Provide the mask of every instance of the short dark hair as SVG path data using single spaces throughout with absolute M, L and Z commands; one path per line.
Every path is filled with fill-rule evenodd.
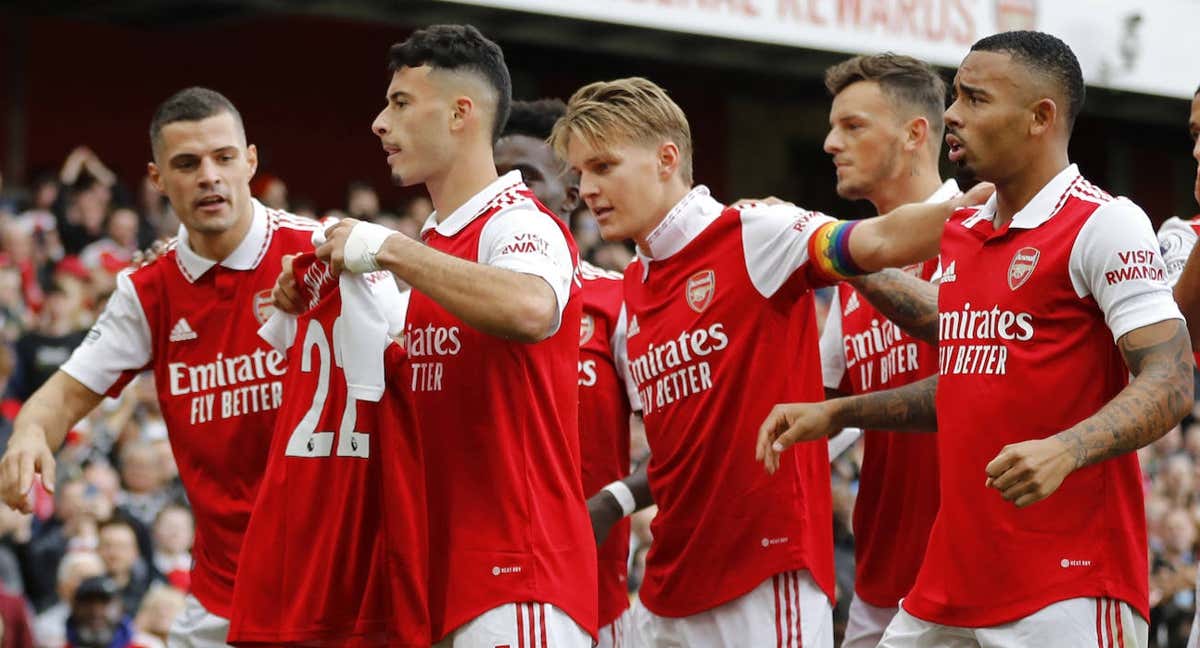
M 825 86 L 832 96 L 836 96 L 852 84 L 861 81 L 874 81 L 890 97 L 905 103 L 919 111 L 928 119 L 932 135 L 931 140 L 940 146 L 944 125 L 943 114 L 946 108 L 946 83 L 931 65 L 918 59 L 888 52 L 882 54 L 857 56 L 828 68 L 825 73 Z
M 465 71 L 475 74 L 487 81 L 497 94 L 497 102 L 492 132 L 493 141 L 499 138 L 508 117 L 512 94 L 510 74 L 500 47 L 471 25 L 434 25 L 414 32 L 405 41 L 392 45 L 389 51 L 389 69 L 394 72 L 403 67 L 419 67 L 426 65 L 434 69 Z
M 235 119 L 239 127 L 244 130 L 242 119 L 240 114 L 230 100 L 220 93 L 210 89 L 201 87 L 190 87 L 176 93 L 159 105 L 151 121 L 149 131 L 152 148 L 152 153 L 157 151 L 161 138 L 161 130 L 168 124 L 184 121 L 200 121 L 224 112 L 231 114 Z
M 999 33 L 980 39 L 971 47 L 971 51 L 1006 53 L 1033 72 L 1052 78 L 1067 101 L 1066 109 L 1068 133 L 1072 128 L 1081 110 L 1085 99 L 1085 86 L 1079 62 L 1070 47 L 1059 38 L 1044 32 L 1020 30 Z
M 566 114 L 566 105 L 562 100 L 553 98 L 544 98 L 539 100 L 529 101 L 514 101 L 506 124 L 500 136 L 523 135 L 542 140 L 548 140 L 556 122 Z

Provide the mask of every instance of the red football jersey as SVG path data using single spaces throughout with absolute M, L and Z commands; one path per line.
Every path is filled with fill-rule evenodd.
M 622 275 L 598 268 L 586 262 L 581 262 L 583 312 L 581 318 L 579 372 L 580 441 L 582 461 L 582 482 L 585 495 L 593 495 L 610 482 L 626 477 L 630 471 L 630 426 L 631 406 L 626 392 L 624 347 L 625 325 L 622 316 L 623 292 Z M 616 620 L 629 606 L 627 574 L 631 521 L 625 518 L 614 526 L 604 544 L 598 548 L 599 626 L 604 627 Z
M 629 370 L 639 393 L 651 455 L 647 476 L 659 510 L 651 528 L 654 537 L 639 598 L 649 610 L 661 616 L 686 617 L 742 596 L 775 574 L 806 568 L 831 600 L 834 590 L 830 477 L 827 443 L 823 440 L 794 446 L 775 475 L 768 475 L 754 459 L 753 449 L 759 425 L 776 403 L 823 399 L 808 249 L 814 230 L 833 219 L 789 206 L 725 208 L 699 186 L 675 206 L 649 238 L 651 259 L 640 256 L 624 272 Z
M 118 276 L 117 289 L 94 327 L 62 369 L 93 391 L 114 396 L 141 370 L 152 369 L 175 460 L 195 518 L 192 592 L 209 612 L 228 619 L 239 550 L 266 464 L 276 413 L 282 402 L 285 356 L 256 335 L 272 310 L 270 294 L 281 268 L 281 256 L 310 250 L 312 232 L 320 227 L 317 222 L 266 208 L 254 201 L 253 223 L 245 238 L 227 258 L 219 263 L 198 256 L 189 246 L 185 229 L 181 228 L 177 244 L 153 262 Z
M 920 566 L 939 502 L 937 477 L 937 439 L 934 433 L 895 432 L 884 430 L 865 430 L 862 468 L 853 514 L 855 545 L 855 591 L 863 601 L 880 608 L 895 607 L 912 586 Z M 935 348 L 910 336 L 878 312 L 865 298 L 847 284 L 839 284 L 822 339 L 822 357 L 825 364 L 825 385 L 848 394 L 861 394 L 903 386 L 935 374 L 938 365 Z M 937 268 L 936 260 L 908 269 L 921 278 L 929 280 Z M 840 371 L 830 368 L 829 357 L 835 354 L 841 361 Z
M 865 430 L 861 475 L 853 512 L 853 529 L 855 537 L 855 592 L 864 602 L 879 608 L 895 607 L 912 586 L 922 560 L 931 526 L 939 505 L 937 477 L 937 442 L 935 434 Z M 904 386 L 936 373 L 936 348 L 912 338 L 872 306 L 868 300 L 846 283 L 838 284 L 821 339 L 821 351 L 825 386 L 849 394 L 861 394 Z M 930 280 L 938 268 L 936 259 L 904 269 L 922 280 Z M 957 185 L 952 179 L 943 184 L 926 202 L 942 202 L 960 193 Z
M 578 369 L 581 302 L 575 245 L 566 227 L 541 207 L 515 171 L 494 182 L 440 223 L 433 214 L 422 235 L 429 247 L 468 260 L 544 277 L 555 291 L 561 313 L 556 334 L 534 345 L 509 341 L 473 329 L 425 295 L 412 291 L 406 323 L 407 374 L 425 455 L 430 536 L 430 612 L 435 640 L 486 611 L 511 602 L 538 601 L 558 607 L 595 637 L 597 616 L 596 549 L 580 481 Z
M 424 479 L 418 444 L 400 374 L 405 352 L 390 337 L 403 331 L 398 289 L 390 274 L 332 276 L 329 267 L 310 253 L 298 257 L 293 265 L 301 298 L 309 307 L 299 318 L 277 313 L 261 331 L 277 348 L 287 349 L 289 367 L 267 468 L 245 537 L 243 556 L 235 582 L 234 607 L 228 641 L 233 644 L 292 643 L 323 645 L 429 646 L 430 640 L 424 587 L 426 554 Z
M 1046 499 L 1021 509 L 985 485 L 987 464 L 1008 444 L 1049 437 L 1094 414 L 1126 386 L 1129 371 L 1114 340 L 1139 327 L 1181 316 L 1164 280 L 1165 268 L 1147 217 L 1133 202 L 1108 196 L 1083 179 L 1072 164 L 1052 180 L 1004 228 L 994 229 L 995 197 L 981 208 L 962 209 L 947 222 L 942 239 L 943 272 L 939 286 L 939 377 L 937 404 L 941 503 L 917 580 L 902 605 L 912 615 L 938 624 L 976 627 L 997 625 L 1021 618 L 1055 602 L 1078 597 L 1119 598 L 1148 619 L 1148 553 L 1140 468 L 1134 452 L 1075 471 Z

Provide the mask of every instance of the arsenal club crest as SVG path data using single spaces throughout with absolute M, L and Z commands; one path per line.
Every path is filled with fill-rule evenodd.
M 715 274 L 713 270 L 705 270 L 692 275 L 688 280 L 686 286 L 686 298 L 689 305 L 693 310 L 699 313 L 707 309 L 712 302 L 715 294 Z
M 1007 276 L 1008 285 L 1014 291 L 1021 286 L 1028 280 L 1035 268 L 1040 256 L 1040 251 L 1032 247 L 1025 247 L 1017 251 L 1012 260 L 1008 269 Z
M 254 314 L 257 320 L 260 324 L 264 323 L 275 311 L 271 294 L 271 290 L 267 289 L 259 292 L 254 296 L 253 303 Z
M 588 342 L 593 336 L 595 328 L 595 323 L 593 317 L 588 314 L 583 314 L 580 323 L 581 327 L 580 332 L 580 346 L 582 346 Z

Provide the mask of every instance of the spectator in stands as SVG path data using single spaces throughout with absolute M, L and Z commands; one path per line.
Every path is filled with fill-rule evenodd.
M 151 580 L 147 564 L 140 556 L 136 532 L 133 526 L 126 520 L 116 518 L 101 524 L 99 531 L 99 542 L 97 551 L 106 566 L 106 574 L 116 584 L 117 590 L 125 610 L 137 610 L 145 593 L 149 587 Z
M 287 187 L 283 180 L 273 175 L 260 171 L 251 182 L 251 194 L 267 207 L 282 210 L 288 210 L 288 192 Z
M 157 578 L 183 591 L 188 591 L 190 584 L 191 552 L 194 540 L 194 521 L 190 510 L 185 507 L 177 505 L 169 505 L 160 511 L 153 525 L 154 552 L 152 560 L 152 566 Z
M 129 264 L 134 253 L 138 250 L 139 234 L 139 218 L 136 212 L 129 208 L 120 207 L 112 210 L 107 216 L 104 237 L 88 245 L 80 254 L 80 259 L 89 270 L 102 269 L 114 275 Z
M 157 583 L 148 591 L 134 620 L 134 625 L 137 632 L 135 642 L 150 648 L 166 647 L 170 627 L 177 616 L 183 612 L 185 605 L 185 596 L 182 591 L 170 586 Z
M 84 579 L 76 590 L 70 616 L 67 622 L 67 648 L 133 648 L 134 631 L 132 621 L 123 609 L 119 586 L 110 578 L 101 576 Z
M 61 588 L 56 585 L 55 577 L 61 560 L 70 551 L 94 551 L 98 542 L 98 520 L 111 515 L 112 507 L 104 502 L 104 497 L 96 488 L 80 478 L 76 477 L 60 481 L 55 493 L 55 508 L 53 517 L 34 529 L 32 538 L 28 545 L 25 575 L 26 592 L 35 609 L 41 612 L 61 600 Z
M 164 475 L 158 460 L 158 452 L 150 442 L 138 439 L 125 442 L 120 449 L 120 472 L 123 488 L 118 495 L 117 506 L 148 528 L 153 525 L 158 514 L 169 503 L 170 495 L 164 488 Z
M 78 321 L 78 305 L 72 303 L 72 298 L 60 285 L 54 284 L 46 292 L 45 302 L 35 329 L 21 336 L 16 343 L 17 367 L 11 392 L 18 400 L 24 400 L 44 383 L 70 355 L 73 350 L 82 342 L 87 332 Z
M 103 575 L 105 569 L 102 560 L 93 552 L 81 551 L 66 555 L 56 571 L 58 602 L 38 615 L 34 623 L 35 644 L 41 648 L 59 648 L 65 644 L 67 621 L 71 613 L 71 604 L 80 583 L 86 579 Z
M 375 223 L 380 213 L 380 205 L 378 195 L 373 187 L 365 181 L 358 180 L 350 183 L 347 192 L 347 204 L 346 213 L 350 217 Z
M 32 515 L 25 515 L 7 507 L 0 507 L 0 585 L 3 589 L 18 595 L 24 595 L 25 589 L 21 561 L 24 551 L 32 536 Z

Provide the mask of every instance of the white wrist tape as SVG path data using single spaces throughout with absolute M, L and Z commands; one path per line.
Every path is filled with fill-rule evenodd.
M 602 490 L 606 491 L 613 495 L 622 509 L 623 516 L 627 517 L 636 511 L 636 503 L 634 495 L 628 486 L 623 482 L 618 480 L 604 486 Z
M 366 273 L 380 270 L 376 256 L 386 239 L 397 232 L 388 228 L 373 223 L 359 222 L 354 225 L 347 238 L 343 253 L 345 269 L 353 273 Z

